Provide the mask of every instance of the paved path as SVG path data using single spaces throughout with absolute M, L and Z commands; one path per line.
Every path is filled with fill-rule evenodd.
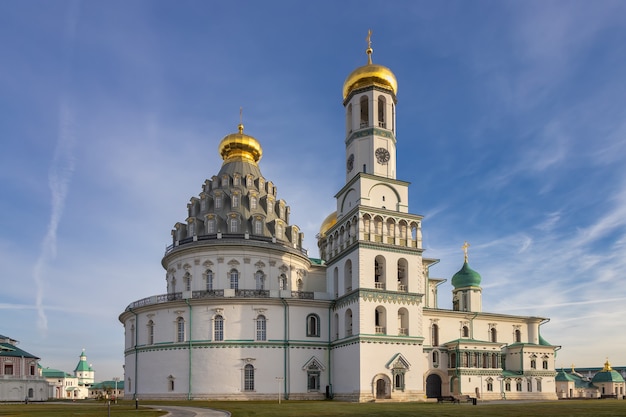
M 170 414 L 165 415 L 168 417 L 230 417 L 231 414 L 229 412 L 212 409 L 205 408 L 183 407 L 175 406 L 147 405 L 145 406 L 166 411 Z

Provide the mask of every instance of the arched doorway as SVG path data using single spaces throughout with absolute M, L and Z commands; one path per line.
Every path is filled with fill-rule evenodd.
M 440 376 L 436 374 L 430 374 L 426 380 L 426 394 L 427 398 L 437 398 L 442 396 L 442 381 Z
M 374 376 L 372 380 L 372 393 L 375 399 L 391 399 L 391 393 L 392 381 L 388 375 L 380 373 Z
M 386 385 L 387 385 L 385 380 L 381 378 L 376 381 L 376 399 L 385 399 L 387 395 L 386 392 Z

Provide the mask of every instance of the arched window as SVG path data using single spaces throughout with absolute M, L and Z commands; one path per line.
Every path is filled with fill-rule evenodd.
M 222 316 L 221 315 L 217 315 L 214 319 L 214 341 L 223 341 L 224 339 L 224 320 Z
M 347 108 L 346 119 L 346 125 L 348 133 L 351 133 L 352 131 L 352 104 L 350 103 Z
M 516 391 L 520 392 L 521 390 L 522 392 L 522 380 L 520 379 L 516 379 Z
M 398 291 L 404 292 L 408 292 L 408 282 L 407 275 L 408 263 L 406 259 L 402 258 L 397 261 L 397 281 Z
M 238 290 L 238 281 L 239 275 L 238 270 L 232 268 L 229 274 L 230 278 L 230 289 Z
M 248 188 L 252 188 L 253 186 L 253 178 L 252 176 L 248 176 L 246 179 L 246 187 Z
M 264 286 L 265 276 L 263 272 L 259 270 L 260 271 L 257 271 L 255 275 L 256 287 L 257 290 L 264 290 Z
M 185 339 L 185 323 L 183 318 L 182 317 L 178 317 L 176 321 L 177 329 L 177 342 L 183 342 Z
M 147 325 L 148 335 L 148 344 L 152 345 L 153 343 L 154 345 L 154 322 L 151 320 L 150 319 Z
M 439 328 L 437 324 L 433 324 L 432 327 L 432 332 L 431 339 L 432 346 L 439 346 Z
M 385 97 L 381 95 L 381 96 L 378 97 L 378 126 L 382 128 L 386 128 L 386 122 L 385 118 L 386 108 L 386 102 Z
M 239 207 L 239 203 L 240 197 L 238 194 L 233 194 L 231 198 L 231 203 L 233 208 L 237 208 Z
M 368 101 L 369 103 L 368 97 L 364 95 L 360 97 L 360 128 L 368 127 L 369 125 L 369 106 Z
M 353 332 L 352 313 L 351 309 L 348 309 L 345 314 L 345 326 L 346 336 L 352 336 Z
M 456 368 L 457 364 L 456 365 L 457 359 L 457 354 L 455 353 L 451 353 L 449 356 L 450 360 L 449 363 L 449 367 L 452 368 Z
M 469 330 L 468 326 L 463 326 L 462 329 L 462 337 L 467 338 L 469 337 Z
M 287 286 L 287 278 L 285 274 L 281 274 L 279 277 L 279 288 L 280 290 L 284 290 L 288 289 Z
M 266 325 L 266 320 L 265 316 L 261 315 L 259 315 L 256 320 L 256 340 L 259 341 L 263 341 L 267 340 Z
M 236 186 L 242 185 L 241 184 L 241 177 L 238 175 L 234 175 L 233 180 L 233 185 Z
M 497 331 L 495 327 L 492 327 L 490 330 L 490 341 L 493 342 L 497 342 Z
M 130 328 L 130 337 L 131 343 L 130 341 L 130 346 L 135 346 L 135 327 L 133 323 Z
M 521 341 L 521 331 L 518 329 L 516 329 L 514 333 L 515 341 L 515 342 L 520 343 Z
M 375 281 L 374 283 L 376 289 L 385 289 L 385 258 L 379 255 L 375 258 L 374 267 L 374 277 Z
M 351 292 L 352 290 L 352 263 L 350 259 L 348 259 L 345 264 L 344 271 L 344 275 L 345 293 Z
M 283 228 L 282 224 L 278 223 L 276 223 L 276 238 L 281 239 L 283 238 Z
M 464 352 L 462 355 L 462 367 L 469 367 L 470 365 L 470 353 L 468 352 Z
M 213 282 L 214 278 L 213 271 L 209 269 L 207 269 L 205 274 L 206 276 L 206 290 L 208 291 L 212 291 L 213 289 Z
M 378 306 L 375 311 L 375 333 L 378 334 L 386 334 L 386 311 L 384 307 L 380 306 Z
M 398 311 L 397 322 L 398 320 L 398 335 L 403 336 L 408 336 L 409 334 L 409 314 L 407 309 L 405 308 L 400 308 Z
M 545 359 L 543 361 L 543 369 L 547 370 L 548 369 L 549 369 L 548 361 L 549 360 Z
M 437 365 L 439 362 L 439 352 L 435 350 L 432 353 L 432 361 L 433 365 Z
M 184 279 L 183 277 L 185 287 L 185 291 L 191 291 L 191 275 L 187 272 L 186 274 L 185 272 Z
M 488 378 L 486 382 L 487 382 L 487 391 L 489 392 L 493 392 L 493 380 L 490 376 L 490 378 Z
M 249 364 L 247 364 L 244 368 L 244 391 L 254 391 L 254 369 L 253 365 Z
M 222 206 L 222 196 L 220 195 L 216 195 L 214 199 L 214 203 L 216 211 L 217 210 L 221 210 Z
M 310 337 L 320 337 L 320 320 L 318 315 L 314 314 L 309 314 L 307 317 L 306 327 L 307 331 L 307 336 Z
M 256 209 L 258 205 L 258 201 L 256 196 L 251 196 L 250 199 L 250 208 L 252 209 Z
M 505 391 L 511 391 L 511 381 L 510 379 L 506 379 L 505 382 Z
M 216 223 L 215 219 L 208 219 L 207 224 L 207 233 L 210 234 L 215 234 L 216 232 Z
M 230 233 L 237 233 L 239 228 L 238 227 L 238 220 L 236 217 L 232 217 L 229 221 L 229 227 Z
M 536 369 L 537 365 L 536 364 L 536 359 L 531 359 L 530 364 L 530 368 L 532 369 Z

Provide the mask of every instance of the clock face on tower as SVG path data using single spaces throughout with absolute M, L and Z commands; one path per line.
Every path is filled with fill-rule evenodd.
M 375 153 L 378 163 L 382 164 L 386 164 L 389 160 L 390 159 L 390 155 L 389 151 L 383 148 L 379 148 L 377 149 L 376 149 Z
M 348 172 L 352 171 L 354 164 L 354 154 L 350 154 L 350 155 L 347 160 L 347 170 Z

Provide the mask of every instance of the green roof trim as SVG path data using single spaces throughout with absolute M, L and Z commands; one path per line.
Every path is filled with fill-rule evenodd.
M 35 359 L 40 359 L 40 358 L 25 351 L 21 349 L 14 345 L 7 343 L 0 343 L 0 356 L 9 357 L 21 357 Z

